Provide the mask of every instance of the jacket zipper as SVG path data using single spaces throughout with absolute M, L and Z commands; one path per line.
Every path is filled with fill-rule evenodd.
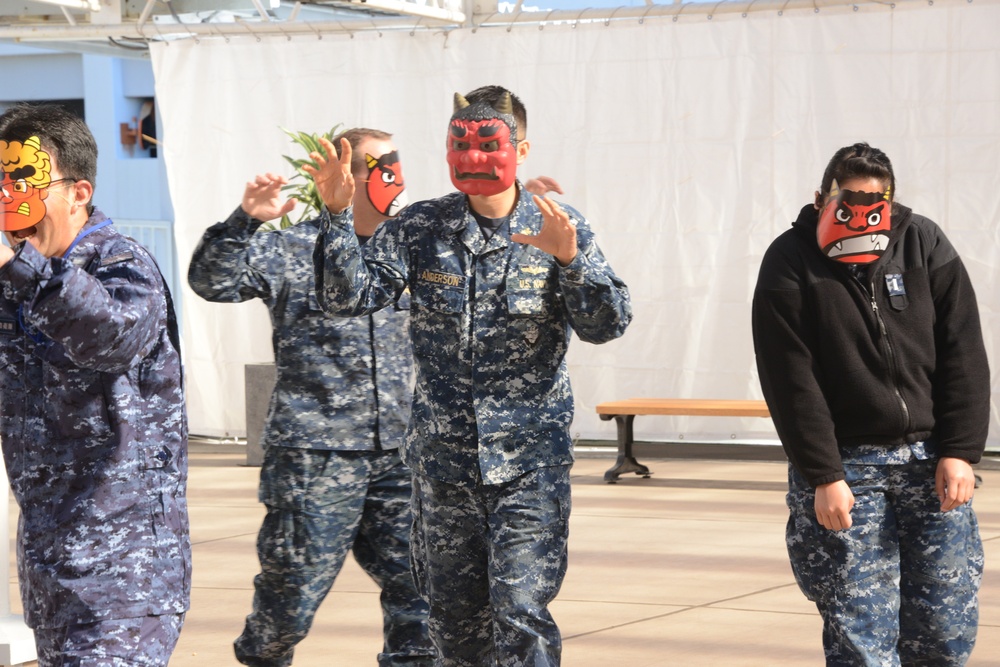
M 887 354 L 893 385 L 893 390 L 900 406 L 902 412 L 904 423 L 904 429 L 907 433 L 911 430 L 910 423 L 910 417 L 908 407 L 899 389 L 898 372 L 894 350 L 889 338 L 886 326 L 876 301 L 874 280 L 870 284 L 869 294 L 871 307 L 877 322 L 882 340 Z

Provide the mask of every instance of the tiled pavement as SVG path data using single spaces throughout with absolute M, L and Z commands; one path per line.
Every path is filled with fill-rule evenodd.
M 822 664 L 819 617 L 792 580 L 783 543 L 785 464 L 771 461 L 678 459 L 643 459 L 655 472 L 648 480 L 632 475 L 611 486 L 602 478 L 612 459 L 593 453 L 582 456 L 574 466 L 569 573 L 552 610 L 564 636 L 564 667 L 737 667 L 798 667 Z M 252 599 L 252 579 L 257 570 L 254 543 L 263 512 L 256 499 L 257 468 L 246 467 L 244 448 L 231 445 L 192 445 L 189 491 L 194 559 L 192 606 L 170 667 L 235 666 L 230 643 L 239 633 Z M 373 666 L 381 644 L 381 621 L 377 588 L 349 558 L 308 637 L 297 650 L 295 665 L 305 667 Z M 987 567 L 981 598 L 979 642 L 968 667 L 1000 666 L 1000 463 L 995 458 L 978 470 L 984 481 L 974 500 L 986 549 Z M 12 566 L 12 609 L 20 612 Z

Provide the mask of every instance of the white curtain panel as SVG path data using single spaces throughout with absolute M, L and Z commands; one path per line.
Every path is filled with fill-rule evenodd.
M 606 256 L 631 289 L 635 318 L 624 338 L 598 347 L 574 340 L 568 359 L 577 402 L 572 434 L 585 439 L 615 439 L 614 423 L 599 421 L 594 409 L 599 402 L 634 397 L 761 398 L 751 342 L 750 305 L 759 262 L 767 246 L 812 198 L 828 160 L 840 146 L 863 140 L 888 152 L 897 173 L 897 199 L 941 224 L 963 257 L 976 286 L 996 392 L 1000 317 L 1000 4 L 990 0 L 939 0 L 928 3 L 848 7 L 635 21 L 428 32 L 391 32 L 315 37 L 205 38 L 157 44 L 152 51 L 169 184 L 176 213 L 175 234 L 182 273 L 202 231 L 237 207 L 245 182 L 263 170 L 291 174 L 281 155 L 298 151 L 278 128 L 323 132 L 336 122 L 389 130 L 396 135 L 411 201 L 450 192 L 443 147 L 453 94 L 491 83 L 507 86 L 526 102 L 532 150 L 520 177 L 544 174 L 560 180 L 568 202 L 590 218 Z M 243 364 L 270 360 L 270 325 L 262 304 L 207 304 L 185 288 L 182 298 L 191 431 L 207 435 L 244 433 Z M 748 418 L 647 417 L 636 420 L 636 439 L 752 442 L 776 440 L 771 420 Z M 990 447 L 1000 447 L 1000 412 L 994 399 Z

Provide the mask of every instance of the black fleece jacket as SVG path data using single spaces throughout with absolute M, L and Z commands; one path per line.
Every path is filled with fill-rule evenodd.
M 894 204 L 889 246 L 881 258 L 869 266 L 866 284 L 854 277 L 846 265 L 823 256 L 816 241 L 817 212 L 811 204 L 804 207 L 792 227 L 772 242 L 762 261 L 753 300 L 753 334 L 757 365 L 763 392 L 785 452 L 798 471 L 814 486 L 845 479 L 839 447 L 912 443 L 934 435 L 938 456 L 962 458 L 974 464 L 980 460 L 988 433 L 990 380 L 975 294 L 963 263 L 937 224 L 901 205 Z

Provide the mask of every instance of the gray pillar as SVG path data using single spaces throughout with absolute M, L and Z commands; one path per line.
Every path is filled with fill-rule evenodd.
M 247 444 L 247 455 L 246 466 L 261 466 L 263 459 L 263 446 L 261 440 L 265 422 L 276 380 L 276 366 L 272 363 L 265 364 L 245 364 L 245 393 Z

